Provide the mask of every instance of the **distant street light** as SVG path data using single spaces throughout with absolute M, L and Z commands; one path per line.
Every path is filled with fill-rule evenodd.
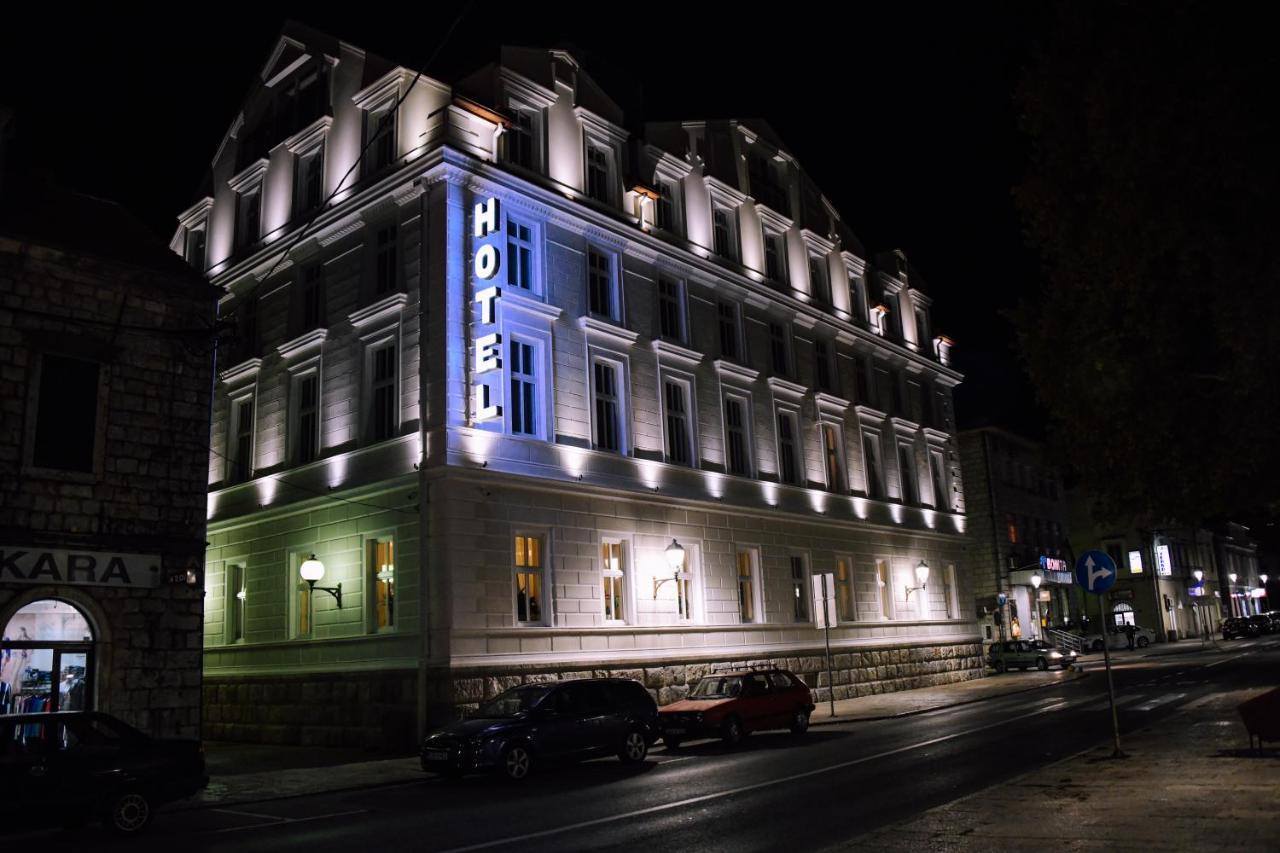
M 1032 574 L 1030 578 L 1030 582 L 1033 587 L 1035 598 L 1037 621 L 1037 634 L 1039 638 L 1044 639 L 1044 626 L 1041 611 L 1041 603 L 1038 591 L 1043 581 L 1043 576 L 1037 571 Z

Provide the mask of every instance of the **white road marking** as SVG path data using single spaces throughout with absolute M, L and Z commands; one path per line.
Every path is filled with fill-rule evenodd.
M 1136 707 L 1134 710 L 1148 712 L 1162 705 L 1182 698 L 1187 694 L 1183 693 L 1174 693 L 1159 697 Z
M 232 827 L 215 830 L 216 833 L 222 833 L 269 828 L 289 824 L 336 818 L 368 813 L 368 809 L 361 809 L 296 818 L 264 815 L 252 815 L 252 813 L 234 811 L 225 809 L 217 809 L 219 811 L 270 819 L 270 823 Z
M 1203 668 L 1211 668 L 1236 659 L 1246 656 L 1250 652 L 1246 652 L 1211 663 L 1203 665 Z
M 1040 715 L 1068 707 L 1071 703 L 1063 701 L 1057 704 L 982 726 L 946 735 L 825 767 L 776 779 L 627 812 L 539 831 L 446 850 L 438 853 L 461 853 L 507 845 L 635 818 L 775 786 L 851 767 L 1007 725 L 1012 722 Z

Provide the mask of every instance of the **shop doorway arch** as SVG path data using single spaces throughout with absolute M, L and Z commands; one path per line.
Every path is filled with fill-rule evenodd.
M 1130 602 L 1120 601 L 1112 605 L 1113 627 L 1118 628 L 1122 628 L 1127 625 L 1136 625 L 1134 608 Z
M 16 610 L 6 623 L 0 636 L 0 713 L 25 713 L 83 710 L 92 708 L 96 673 L 95 632 L 85 613 L 73 603 L 59 598 L 41 598 L 29 602 Z

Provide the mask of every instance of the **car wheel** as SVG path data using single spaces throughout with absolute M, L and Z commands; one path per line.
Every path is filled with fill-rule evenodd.
M 1037 658 L 1036 663 L 1037 670 L 1044 671 L 1048 670 L 1048 665 L 1047 661 L 1043 658 Z
M 1002 661 L 995 661 L 994 668 L 997 673 L 1002 673 L 1006 672 L 1006 664 Z
M 635 764 L 644 760 L 647 755 L 648 744 L 642 732 L 633 729 L 629 731 L 618 754 L 620 760 L 624 763 Z
M 740 720 L 735 716 L 729 716 L 723 723 L 721 727 L 721 738 L 725 745 L 732 747 L 738 745 L 743 739 L 743 730 Z
M 1091 651 L 1098 652 L 1103 651 L 1104 646 L 1102 641 L 1098 640 L 1099 641 L 1094 641 L 1091 647 Z
M 501 768 L 506 778 L 513 781 L 520 781 L 526 778 L 533 768 L 533 757 L 526 745 L 518 743 L 507 745 L 503 750 L 501 756 Z
M 1145 648 L 1149 646 L 1149 640 L 1145 637 L 1137 637 L 1136 645 L 1140 648 Z
M 669 750 L 678 750 L 682 742 L 681 738 L 676 736 L 668 736 L 664 735 L 663 739 L 664 743 Z
M 794 734 L 802 734 L 806 732 L 810 724 L 810 712 L 802 708 L 798 708 L 794 713 L 790 723 L 790 731 Z
M 1071 662 L 1065 659 L 1060 665 L 1062 670 L 1066 670 L 1070 668 Z
M 121 835 L 131 835 L 142 831 L 151 822 L 153 810 L 150 798 L 140 791 L 130 790 L 115 794 L 107 801 L 104 821 L 111 830 Z

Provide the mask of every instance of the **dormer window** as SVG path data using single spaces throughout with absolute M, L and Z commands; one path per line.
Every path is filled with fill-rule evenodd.
M 536 142 L 539 137 L 539 114 L 534 109 L 513 103 L 508 105 L 508 112 L 512 121 L 503 137 L 505 147 L 502 155 L 505 162 L 530 170 L 537 168 Z
M 586 180 L 586 190 L 589 197 L 595 200 L 606 204 L 611 201 L 612 170 L 611 165 L 612 156 L 609 150 L 603 145 L 589 141 L 587 145 Z
M 203 273 L 206 267 L 207 230 L 203 222 L 199 227 L 192 228 L 187 231 L 185 239 L 184 256 L 188 264 L 197 271 Z
M 679 219 L 679 193 L 677 181 L 665 179 L 658 179 L 657 184 L 658 197 L 657 204 L 657 227 L 670 233 L 678 233 L 680 228 Z
M 787 285 L 786 269 L 785 237 L 780 233 L 771 231 L 766 228 L 763 232 L 766 277 L 769 281 L 778 285 Z
M 387 101 L 378 107 L 370 110 L 366 113 L 365 128 L 365 147 L 364 162 L 366 175 L 377 174 L 392 165 L 396 158 L 397 145 L 396 141 L 397 131 L 394 101 Z
M 298 154 L 295 160 L 294 183 L 294 206 L 295 216 L 304 215 L 318 209 L 324 200 L 323 192 L 324 147 L 321 143 L 304 152 Z
M 261 188 L 258 184 L 238 194 L 237 203 L 237 242 L 242 247 L 253 245 L 261 238 Z
M 824 305 L 831 305 L 831 294 L 830 281 L 825 258 L 814 254 L 810 254 L 808 260 L 811 296 L 817 301 Z
M 733 226 L 733 213 L 726 207 L 716 205 L 713 209 L 713 239 L 715 252 L 722 257 L 731 260 L 737 260 L 737 247 L 735 230 Z

